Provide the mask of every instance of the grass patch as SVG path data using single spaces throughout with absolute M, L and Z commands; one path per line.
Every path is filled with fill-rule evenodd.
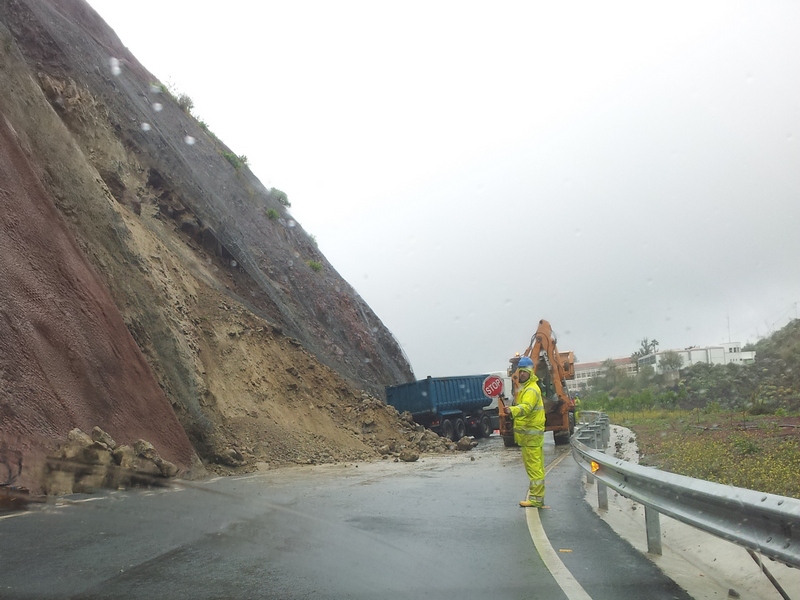
M 315 272 L 319 272 L 322 270 L 323 266 L 320 262 L 312 260 L 308 260 L 310 261 L 307 261 L 308 266 Z
M 239 170 L 249 164 L 247 156 L 243 155 L 237 155 L 231 152 L 222 152 L 222 156 L 236 169 Z
M 744 421 L 742 413 L 722 412 L 714 414 L 703 414 L 697 411 L 644 411 L 623 419 L 621 423 L 635 432 L 643 464 L 654 466 L 667 471 L 697 478 L 778 495 L 800 498 L 800 417 L 748 416 Z

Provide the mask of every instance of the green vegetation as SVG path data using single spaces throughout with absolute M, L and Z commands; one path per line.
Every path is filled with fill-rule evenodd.
M 664 470 L 692 477 L 800 499 L 800 417 L 751 416 L 737 412 L 726 412 L 709 415 L 699 411 L 656 411 L 626 415 L 622 423 L 636 433 L 642 464 L 655 466 Z
M 660 361 L 666 373 L 656 374 L 650 366 L 643 366 L 634 378 L 625 376 L 610 359 L 603 363 L 605 374 L 590 380 L 590 391 L 581 394 L 585 410 L 603 409 L 607 412 L 622 411 L 633 412 L 657 408 L 691 410 L 696 409 L 704 413 L 724 411 L 746 412 L 751 415 L 764 414 L 792 414 L 800 411 L 800 320 L 795 319 L 782 329 L 752 346 L 756 353 L 755 363 L 749 364 L 712 365 L 701 363 L 683 369 L 678 353 L 665 353 Z
M 308 260 L 307 263 L 310 268 L 315 272 L 319 272 L 322 270 L 323 266 L 320 262 L 312 260 Z
M 274 209 L 271 208 L 266 210 L 266 214 L 269 220 L 276 220 L 279 216 L 279 212 Z
M 604 362 L 605 374 L 590 381 L 591 391 L 581 394 L 583 410 L 603 410 L 609 414 L 612 422 L 631 428 L 636 434 L 642 463 L 684 475 L 755 490 L 800 498 L 800 342 L 800 320 L 795 319 L 781 330 L 749 347 L 757 352 L 754 364 L 711 365 L 702 363 L 683 369 L 677 354 L 673 357 L 661 355 L 665 374 L 656 374 L 651 366 L 643 366 L 634 377 L 626 377 L 610 359 Z
M 284 206 L 289 207 L 291 206 L 286 193 L 274 187 L 269 190 L 271 196 L 277 201 Z
M 191 112 L 194 107 L 193 101 L 189 95 L 182 93 L 177 96 L 176 101 L 178 105 L 182 110 L 188 114 L 191 114 Z
M 652 353 L 656 352 L 659 344 L 657 340 L 653 339 L 652 341 L 645 337 L 641 340 L 639 349 L 631 354 L 631 358 L 635 363 L 639 357 L 640 358 Z
M 237 155 L 231 152 L 223 151 L 221 154 L 235 169 L 239 170 L 243 167 L 248 166 L 249 162 L 247 157 L 244 155 Z

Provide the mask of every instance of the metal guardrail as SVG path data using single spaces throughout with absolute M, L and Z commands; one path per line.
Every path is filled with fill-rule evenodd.
M 608 509 L 607 492 L 608 486 L 621 495 L 644 505 L 649 553 L 661 555 L 661 542 L 659 514 L 663 514 L 773 559 L 793 567 L 800 567 L 800 500 L 715 483 L 666 472 L 617 459 L 602 452 L 609 442 L 609 426 L 607 414 L 582 411 L 581 418 L 586 420 L 572 437 L 573 457 L 587 473 L 590 482 L 598 480 L 598 506 Z

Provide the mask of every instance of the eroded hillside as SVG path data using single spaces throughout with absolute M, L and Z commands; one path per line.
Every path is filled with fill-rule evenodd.
M 123 442 L 135 435 L 121 412 L 136 399 L 144 407 L 171 406 L 194 449 L 208 467 L 248 469 L 256 465 L 355 459 L 407 448 L 441 448 L 443 444 L 421 433 L 378 400 L 384 386 L 414 378 L 400 347 L 378 318 L 326 260 L 273 191 L 265 189 L 244 165 L 235 166 L 225 156 L 232 152 L 184 111 L 83 0 L 0 0 L 0 111 L 5 130 L 0 142 L 6 155 L 16 154 L 27 163 L 32 183 L 21 182 L 18 166 L 11 159 L 2 162 L 0 241 L 24 231 L 26 241 L 4 256 L 0 313 L 3 440 L 6 448 L 21 448 L 32 457 L 52 450 L 73 426 L 89 430 L 97 424 Z M 89 394 L 107 410 L 83 410 L 88 397 L 61 395 L 64 360 L 73 374 L 85 370 L 97 384 Z M 28 314 L 26 302 L 69 302 L 75 294 L 95 300 L 107 294 L 99 317 L 80 308 Z M 17 295 L 13 272 L 52 272 L 47 288 L 34 298 Z M 35 321 L 53 333 L 50 356 L 35 353 L 29 335 Z M 41 190 L 44 226 L 25 216 L 31 185 Z M 73 329 L 83 332 L 85 344 L 104 355 L 104 362 L 83 362 L 83 348 L 62 332 Z M 79 258 L 86 263 L 84 278 L 95 278 L 96 291 L 63 265 Z M 169 455 L 186 470 L 192 462 L 185 446 Z M 23 384 L 22 373 L 35 373 L 36 386 Z M 129 344 L 134 354 L 122 355 L 114 344 Z M 94 324 L 90 331 L 75 318 L 81 315 Z M 48 245 L 56 235 L 63 239 L 57 247 Z M 103 323 L 124 323 L 122 330 Z M 11 206 L 23 212 L 12 218 Z M 32 471 L 21 479 L 31 483 Z M 137 428 L 135 437 L 148 437 Z

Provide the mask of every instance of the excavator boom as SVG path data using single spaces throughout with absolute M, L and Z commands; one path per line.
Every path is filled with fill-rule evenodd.
M 512 380 L 512 405 L 515 399 L 519 384 L 516 376 L 519 359 L 523 356 L 530 357 L 534 364 L 534 370 L 539 380 L 539 384 L 544 402 L 546 415 L 545 430 L 552 431 L 557 444 L 567 443 L 574 429 L 574 402 L 568 393 L 566 381 L 574 378 L 574 354 L 570 351 L 558 352 L 556 337 L 548 321 L 542 319 L 523 354 L 510 359 L 509 374 Z M 501 409 L 499 428 L 507 446 L 513 445 L 513 422 L 503 414 Z

